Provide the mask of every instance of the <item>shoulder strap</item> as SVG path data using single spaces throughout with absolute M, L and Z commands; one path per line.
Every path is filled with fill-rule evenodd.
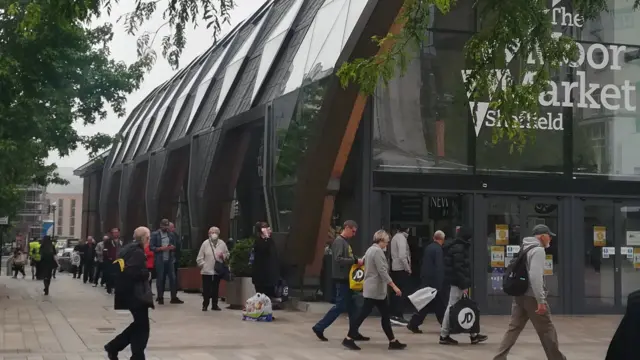
M 210 239 L 206 240 L 208 241 L 211 248 L 213 257 L 214 257 L 214 261 L 217 261 L 215 255 L 215 250 L 211 240 Z

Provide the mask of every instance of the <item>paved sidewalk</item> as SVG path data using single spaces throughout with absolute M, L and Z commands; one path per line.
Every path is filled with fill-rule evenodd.
M 369 319 L 361 332 L 373 338 L 372 342 L 363 344 L 362 352 L 347 352 L 339 344 L 347 329 L 346 319 L 339 320 L 326 334 L 332 340 L 328 343 L 317 342 L 309 329 L 319 316 L 309 313 L 277 312 L 277 320 L 272 323 L 255 323 L 241 322 L 239 311 L 205 312 L 200 311 L 200 299 L 198 295 L 181 294 L 185 305 L 164 305 L 151 312 L 151 336 L 147 353 L 147 359 L 210 360 L 291 360 L 386 359 L 391 356 L 395 359 L 469 359 L 480 360 L 491 359 L 507 325 L 508 317 L 482 317 L 483 331 L 491 337 L 487 343 L 475 346 L 466 343 L 454 348 L 437 345 L 438 327 L 433 317 L 424 325 L 425 335 L 410 335 L 404 328 L 394 328 L 399 339 L 409 344 L 408 351 L 388 353 L 384 336 L 376 319 Z M 130 322 L 130 314 L 113 311 L 112 298 L 102 290 L 73 279 L 67 274 L 61 274 L 53 281 L 50 297 L 42 296 L 42 282 L 0 276 L 0 360 L 76 360 L 105 359 L 102 346 Z M 602 360 L 620 316 L 558 317 L 554 319 L 560 335 L 561 347 L 569 359 Z M 509 360 L 540 360 L 545 358 L 537 336 L 529 326 L 523 333 Z M 120 359 L 127 359 L 126 353 Z M 458 336 L 459 341 L 466 338 Z

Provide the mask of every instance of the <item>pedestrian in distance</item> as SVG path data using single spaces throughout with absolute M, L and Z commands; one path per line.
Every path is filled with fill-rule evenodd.
M 202 304 L 202 311 L 207 311 L 210 303 L 212 310 L 217 311 L 221 310 L 218 304 L 218 298 L 221 275 L 216 272 L 216 263 L 220 262 L 224 263 L 230 256 L 228 249 L 224 241 L 219 238 L 220 233 L 220 229 L 216 227 L 211 227 L 208 232 L 209 238 L 202 243 L 196 261 L 201 270 L 203 303 Z
M 46 236 L 42 239 L 42 243 L 40 249 L 40 270 L 42 275 L 44 286 L 44 295 L 49 295 L 49 293 L 52 275 L 53 270 L 57 267 L 57 259 L 55 245 L 54 245 L 50 236 Z
M 356 305 L 353 297 L 354 294 L 350 287 L 349 279 L 351 267 L 355 264 L 363 265 L 363 260 L 355 257 L 348 241 L 355 237 L 357 232 L 358 226 L 356 222 L 352 220 L 348 220 L 344 222 L 342 231 L 334 240 L 331 245 L 332 263 L 332 276 L 335 289 L 335 303 L 322 319 L 311 328 L 318 339 L 322 341 L 329 341 L 324 335 L 324 331 L 342 314 L 347 312 L 349 317 L 350 329 L 352 322 L 356 320 L 357 312 Z M 355 341 L 367 341 L 371 338 L 359 334 L 351 334 L 350 338 Z
M 105 284 L 104 267 L 105 267 L 104 262 L 104 248 L 106 243 L 109 239 L 109 235 L 104 235 L 101 241 L 96 244 L 95 253 L 95 271 L 93 277 L 94 283 L 93 287 L 97 287 L 98 285 L 99 280 L 102 286 L 106 285 Z
M 426 306 L 413 315 L 407 327 L 412 333 L 423 333 L 419 328 L 424 321 L 427 313 L 435 313 L 438 322 L 442 324 L 446 308 L 448 289 L 445 282 L 444 258 L 443 247 L 445 240 L 445 233 L 439 229 L 433 236 L 433 242 L 428 245 L 424 250 L 420 275 L 422 288 L 429 287 L 437 290 L 436 297 Z
M 177 297 L 177 288 L 175 268 L 176 255 L 176 251 L 178 247 L 178 242 L 177 235 L 169 231 L 170 223 L 168 219 L 163 219 L 160 224 L 160 228 L 151 235 L 150 248 L 154 253 L 154 260 L 157 277 L 156 283 L 157 291 L 157 295 L 156 302 L 163 306 L 164 302 L 165 281 L 168 277 L 171 296 L 170 304 L 180 304 L 185 303 Z
M 387 290 L 390 286 L 397 296 L 402 296 L 401 291 L 393 281 L 389 273 L 389 267 L 387 259 L 384 252 L 387 247 L 390 240 L 389 234 L 383 230 L 379 230 L 374 235 L 373 240 L 373 244 L 366 252 L 363 259 L 365 265 L 364 276 L 363 291 L 364 303 L 357 317 L 351 322 L 347 336 L 342 343 L 347 349 L 354 350 L 358 350 L 362 349 L 355 342 L 359 335 L 359 329 L 363 322 L 371 313 L 375 306 L 381 315 L 381 325 L 383 330 L 389 341 L 388 350 L 400 350 L 406 348 L 406 344 L 400 343 L 394 336 L 390 319 L 390 309 L 387 300 Z
M 88 236 L 83 249 L 83 267 L 83 283 L 93 282 L 96 252 L 96 246 L 93 236 Z
M 120 240 L 119 235 L 120 233 L 118 228 L 113 228 L 108 239 L 104 245 L 103 252 L 103 261 L 104 267 L 103 276 L 106 277 L 105 284 L 106 290 L 108 294 L 111 294 L 115 283 L 115 277 L 118 271 L 117 265 L 113 264 L 117 257 L 120 249 Z
M 460 227 L 454 240 L 446 243 L 443 248 L 444 256 L 445 282 L 451 285 L 448 303 L 443 319 L 441 329 L 439 343 L 443 345 L 458 345 L 457 341 L 450 337 L 450 308 L 462 299 L 463 295 L 468 295 L 468 290 L 471 285 L 471 266 L 470 259 L 471 233 L 469 229 L 465 227 Z M 481 334 L 470 334 L 470 340 L 472 344 L 476 344 L 486 341 L 488 337 Z
M 115 284 L 114 309 L 119 310 L 129 310 L 133 317 L 133 322 L 112 340 L 104 346 L 109 360 L 117 360 L 120 352 L 130 345 L 131 349 L 131 360 L 145 360 L 145 351 L 150 333 L 149 308 L 154 308 L 153 297 L 148 281 L 150 275 L 146 266 L 146 257 L 144 253 L 144 247 L 150 240 L 150 230 L 145 227 L 140 227 L 134 230 L 134 240 L 122 248 L 120 255 L 122 262 L 122 267 L 118 264 L 118 272 L 113 275 L 116 277 Z
M 174 270 L 176 279 L 176 287 L 179 291 L 181 285 L 179 282 L 178 271 L 180 264 L 180 260 L 182 249 L 182 240 L 180 236 L 176 231 L 176 228 L 173 222 L 169 222 L 169 232 L 173 234 L 176 240 L 176 248 L 174 252 L 175 256 L 174 266 Z
M 155 255 L 153 251 L 151 251 L 149 243 L 147 243 L 144 248 L 144 250 L 146 258 L 146 264 L 147 268 L 150 273 L 149 280 L 149 285 L 152 289 L 152 282 L 154 281 L 152 280 L 156 278 L 155 267 Z
M 390 294 L 391 318 L 391 322 L 396 325 L 407 326 L 408 322 L 403 315 L 406 303 L 406 297 L 411 275 L 411 257 L 408 243 L 409 227 L 401 227 L 391 240 L 389 246 L 391 258 L 391 277 L 396 285 L 400 288 L 402 295 L 397 297 L 395 294 Z
M 41 245 L 39 240 L 35 240 L 29 243 L 29 254 L 31 270 L 32 280 L 39 279 L 41 278 L 39 271 L 40 253 L 40 247 Z
M 12 258 L 12 269 L 14 274 L 13 277 L 14 279 L 17 278 L 18 273 L 21 273 L 23 280 L 26 276 L 25 271 L 26 256 L 20 248 L 15 248 L 14 251 Z
M 546 256 L 545 249 L 550 247 L 551 240 L 555 235 L 546 225 L 538 224 L 532 229 L 533 237 L 524 237 L 518 257 L 524 257 L 528 279 L 528 287 L 522 295 L 514 296 L 509 327 L 502 340 L 494 360 L 506 360 L 509 352 L 516 342 L 521 332 L 530 319 L 540 339 L 546 355 L 549 360 L 566 360 L 565 356 L 560 352 L 556 330 L 552 322 L 546 296 L 547 296 L 544 280 L 544 269 Z
M 80 262 L 73 269 L 74 276 L 72 277 L 78 279 L 82 278 L 84 267 L 84 256 L 86 248 L 86 241 L 82 239 L 80 239 L 78 244 L 75 246 L 73 251 L 77 253 L 78 254 L 80 258 Z
M 278 258 L 277 249 L 275 243 L 271 237 L 272 231 L 269 225 L 265 222 L 258 222 L 255 226 L 255 239 L 253 251 L 252 279 L 256 292 L 266 295 L 271 298 L 275 298 L 275 291 L 280 275 L 280 268 Z

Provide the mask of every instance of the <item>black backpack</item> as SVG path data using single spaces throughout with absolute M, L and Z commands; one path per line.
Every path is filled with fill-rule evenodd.
M 524 251 L 519 253 L 518 256 L 511 260 L 507 268 L 503 277 L 503 290 L 507 295 L 514 296 L 521 296 L 525 294 L 529 286 L 529 276 L 527 266 L 527 253 L 537 246 L 530 246 Z

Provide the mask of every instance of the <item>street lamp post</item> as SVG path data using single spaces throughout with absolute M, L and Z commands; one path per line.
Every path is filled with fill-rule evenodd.
M 55 238 L 56 221 L 55 217 L 55 213 L 57 206 L 57 205 L 55 202 L 49 205 L 49 212 L 52 216 L 53 221 L 52 228 L 52 240 L 56 239 Z

